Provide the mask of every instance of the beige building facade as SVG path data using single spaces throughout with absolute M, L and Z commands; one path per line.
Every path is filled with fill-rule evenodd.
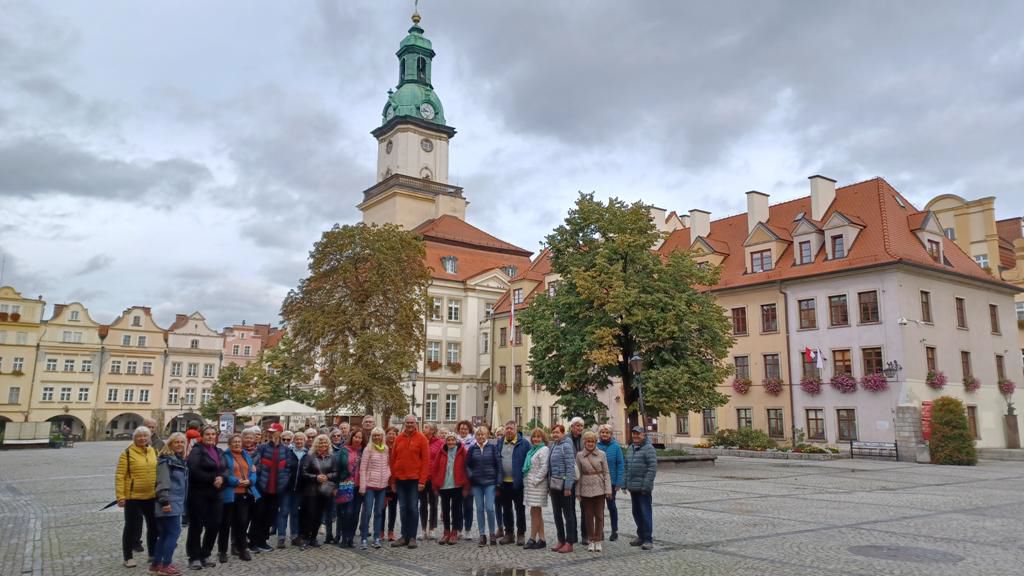
M 34 393 L 31 400 L 31 420 L 36 421 L 51 421 L 57 427 L 67 425 L 74 435 L 91 440 L 96 439 L 96 430 L 93 426 L 93 411 L 99 395 L 99 378 L 102 354 L 102 343 L 100 337 L 100 325 L 92 319 L 87 309 L 79 302 L 55 305 L 52 317 L 46 321 L 39 344 L 39 358 L 35 372 Z
M 220 370 L 225 338 L 207 326 L 205 317 L 199 311 L 189 315 L 179 314 L 167 332 L 167 356 L 163 381 L 163 393 L 160 397 L 165 427 L 172 431 L 183 430 L 189 420 L 203 420 L 199 412 L 202 406 L 211 400 L 212 388 L 216 382 Z
M 42 317 L 45 304 L 41 298 L 35 299 L 26 298 L 11 286 L 1 286 L 0 291 L 0 424 L 7 422 L 29 422 L 30 403 L 34 393 L 32 384 L 36 369 L 39 338 L 42 332 Z
M 100 381 L 93 426 L 97 431 L 102 430 L 102 438 L 113 439 L 127 436 L 146 418 L 153 418 L 162 430 L 164 423 L 161 398 L 163 391 L 164 369 L 167 351 L 166 331 L 156 324 L 148 307 L 135 306 L 127 309 L 111 323 L 105 334 L 101 332 L 103 339 L 103 358 L 101 364 Z

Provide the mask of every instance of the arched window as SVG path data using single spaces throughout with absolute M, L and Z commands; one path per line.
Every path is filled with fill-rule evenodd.
M 419 57 L 417 61 L 417 76 L 418 80 L 422 81 L 426 81 L 426 61 L 424 57 Z

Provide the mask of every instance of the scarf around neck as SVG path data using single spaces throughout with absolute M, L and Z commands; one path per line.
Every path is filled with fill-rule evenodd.
M 543 442 L 542 444 L 532 445 L 526 457 L 523 467 L 523 473 L 528 474 L 531 468 L 532 458 L 540 449 L 544 447 Z

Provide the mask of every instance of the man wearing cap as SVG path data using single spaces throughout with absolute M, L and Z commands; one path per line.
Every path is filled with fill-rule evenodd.
M 281 441 L 283 426 L 275 422 L 268 426 L 269 438 L 267 442 L 260 445 L 257 451 L 258 473 L 257 487 L 261 496 L 257 503 L 257 516 L 252 525 L 250 532 L 252 543 L 260 552 L 267 552 L 273 549 L 268 544 L 269 534 L 277 519 L 280 496 L 289 488 L 288 448 Z M 279 535 L 279 547 L 283 547 L 283 535 Z
M 657 468 L 657 460 L 656 453 L 642 426 L 635 426 L 632 430 L 632 441 L 625 454 L 625 489 L 630 493 L 633 518 L 637 528 L 637 537 L 630 542 L 630 546 L 641 546 L 643 550 L 651 550 L 653 546 L 653 520 L 652 495 Z

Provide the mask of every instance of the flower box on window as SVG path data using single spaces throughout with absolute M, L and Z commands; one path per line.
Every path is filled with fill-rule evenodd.
M 460 373 L 462 368 L 461 363 L 457 362 L 453 362 L 455 363 L 451 363 L 447 364 L 448 369 L 453 373 L 456 374 Z
M 1009 396 L 1013 394 L 1015 390 L 1015 383 L 1008 379 L 1004 378 L 999 380 L 998 385 L 1000 392 L 1004 395 Z
M 774 396 L 781 394 L 784 388 L 784 384 L 780 378 L 766 378 L 762 383 L 766 392 Z
M 441 362 L 437 361 L 427 361 L 427 368 L 431 371 L 436 371 L 440 370 L 442 366 Z
M 21 317 L 20 313 L 15 312 L 10 314 L 10 320 L 13 322 L 19 322 Z
M 941 371 L 929 371 L 926 376 L 926 383 L 931 389 L 940 390 L 946 385 L 948 380 L 945 374 Z
M 973 376 L 969 376 L 964 379 L 963 383 L 966 392 L 971 393 L 977 391 L 980 387 L 980 382 L 978 378 Z
M 845 374 L 839 374 L 834 376 L 830 381 L 831 386 L 841 393 L 846 394 L 855 392 L 857 387 L 857 382 L 852 376 Z
M 882 392 L 888 389 L 888 382 L 885 376 L 880 373 L 868 374 L 861 379 L 861 386 L 866 390 L 874 392 Z
M 822 384 L 820 379 L 815 377 L 804 377 L 800 382 L 800 388 L 809 395 L 814 396 L 818 395 L 822 389 Z
M 737 394 L 744 395 L 748 393 L 751 387 L 751 383 L 750 379 L 746 378 L 737 378 L 733 380 L 732 388 Z

